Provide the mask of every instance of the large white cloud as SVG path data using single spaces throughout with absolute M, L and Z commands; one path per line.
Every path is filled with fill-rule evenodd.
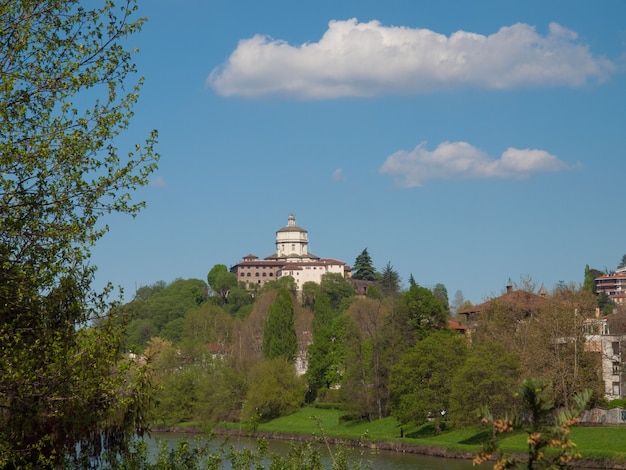
M 613 62 L 601 57 L 594 57 L 587 46 L 578 42 L 576 33 L 555 23 L 550 24 L 548 35 L 539 35 L 533 26 L 520 23 L 505 27 L 488 36 L 462 31 L 446 36 L 427 29 L 382 26 L 378 21 L 359 23 L 355 18 L 345 21 L 332 21 L 320 41 L 296 46 L 260 35 L 241 41 L 225 63 L 212 71 L 207 82 L 221 95 L 255 97 L 272 94 L 279 94 L 301 99 L 326 99 L 349 96 L 375 96 L 388 93 L 415 94 L 463 86 L 490 89 L 539 86 L 579 86 L 591 80 L 605 80 L 615 68 Z
M 390 155 L 380 168 L 378 172 L 393 176 L 400 187 L 412 187 L 421 186 L 425 181 L 433 179 L 511 178 L 523 179 L 534 173 L 547 172 L 554 172 L 571 168 L 570 166 L 553 155 L 543 150 L 508 148 L 499 159 L 492 159 L 484 152 L 465 142 L 443 142 L 433 151 L 427 150 L 424 143 L 420 144 L 413 150 L 409 152 L 402 150 Z

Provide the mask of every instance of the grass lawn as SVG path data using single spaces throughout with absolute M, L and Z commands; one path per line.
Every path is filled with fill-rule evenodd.
M 426 445 L 438 447 L 451 451 L 477 452 L 485 438 L 485 431 L 479 428 L 452 430 L 435 435 L 431 425 L 426 425 L 419 428 L 407 426 L 403 426 L 404 438 L 400 437 L 400 427 L 395 419 L 389 418 L 374 422 L 362 421 L 341 421 L 343 413 L 341 410 L 306 407 L 291 415 L 258 425 L 258 431 L 286 434 L 303 434 L 320 436 L 323 432 L 326 436 L 355 440 L 361 438 L 373 441 L 400 442 L 409 445 Z M 626 427 L 573 427 L 571 433 L 571 438 L 584 459 L 607 459 L 626 461 Z M 516 433 L 503 440 L 501 445 L 504 450 L 523 453 L 527 451 L 526 434 Z

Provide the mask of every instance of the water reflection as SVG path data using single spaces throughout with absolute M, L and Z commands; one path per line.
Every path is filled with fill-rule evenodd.
M 351 451 L 352 458 L 362 462 L 366 468 L 392 470 L 468 470 L 473 468 L 471 460 L 448 459 L 388 451 L 374 451 L 355 449 Z M 159 441 L 165 441 L 170 449 L 175 448 L 180 439 L 185 439 L 191 442 L 197 440 L 204 443 L 207 437 L 203 435 L 195 435 L 176 433 L 153 433 L 148 441 L 151 451 L 156 455 Z M 270 452 L 280 455 L 287 455 L 294 442 L 278 440 L 268 440 Z M 227 446 L 232 445 L 238 449 L 249 448 L 256 449 L 257 440 L 252 438 L 231 437 L 227 442 Z M 320 447 L 321 451 L 324 456 L 323 461 L 326 468 L 331 468 L 332 464 L 329 456 L 324 447 Z M 216 449 L 225 441 L 219 436 L 211 441 L 211 447 Z M 231 468 L 226 465 L 224 469 Z

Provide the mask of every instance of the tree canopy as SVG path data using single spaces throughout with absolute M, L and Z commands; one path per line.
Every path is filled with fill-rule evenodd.
M 276 297 L 269 309 L 263 332 L 263 356 L 268 359 L 272 359 L 281 357 L 288 361 L 293 362 L 295 359 L 297 351 L 297 338 L 295 329 L 293 300 L 289 291 L 286 288 L 282 287 L 277 290 Z
M 98 7 L 84 6 L 77 0 L 38 2 L 23 0 L 1 0 L 2 24 L 0 58 L 0 298 L 0 371 L 0 467 L 56 467 L 67 458 L 79 459 L 100 458 L 105 450 L 122 449 L 128 435 L 145 430 L 142 388 L 128 379 L 130 364 L 122 362 L 119 323 L 100 315 L 108 309 L 105 300 L 110 289 L 98 294 L 91 289 L 95 268 L 88 263 L 92 246 L 108 229 L 101 216 L 114 212 L 136 215 L 144 204 L 131 198 L 132 191 L 148 183 L 148 176 L 156 168 L 155 133 L 123 155 L 118 152 L 115 139 L 128 127 L 141 81 L 133 77 L 135 70 L 131 52 L 123 47 L 127 37 L 138 32 L 144 20 L 133 20 L 136 1 L 104 2 Z
M 372 263 L 372 259 L 367 250 L 366 247 L 357 257 L 353 269 L 352 278 L 359 280 L 374 281 L 377 279 L 376 271 Z

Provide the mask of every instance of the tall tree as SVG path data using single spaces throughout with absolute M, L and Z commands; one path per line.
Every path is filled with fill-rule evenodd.
M 209 272 L 207 276 L 207 280 L 210 287 L 215 294 L 220 300 L 224 304 L 228 302 L 229 295 L 231 291 L 237 284 L 237 276 L 233 273 L 229 272 L 228 268 L 222 264 L 216 264 Z
M 353 268 L 352 279 L 362 280 L 373 281 L 377 280 L 376 270 L 373 266 L 371 257 L 368 252 L 366 247 L 357 257 Z
M 440 283 L 436 283 L 432 290 L 434 295 L 448 312 L 450 308 L 447 289 L 444 284 Z
M 294 304 L 290 293 L 286 288 L 282 287 L 277 290 L 275 301 L 269 307 L 268 315 L 264 326 L 262 351 L 265 358 L 270 359 L 282 357 L 288 361 L 293 362 L 296 356 L 298 346 L 295 325 Z
M 448 329 L 444 329 L 431 334 L 428 338 L 418 342 L 413 349 L 406 353 L 393 370 L 390 380 L 390 387 L 392 403 L 392 414 L 402 423 L 409 423 L 422 424 L 429 419 L 438 419 L 450 409 L 451 388 L 452 380 L 457 370 L 464 362 L 467 352 L 467 339 L 456 332 Z
M 481 409 L 486 406 L 496 415 L 501 416 L 514 411 L 510 398 L 518 388 L 521 380 L 520 375 L 519 358 L 513 354 L 507 352 L 503 345 L 498 343 L 482 342 L 473 342 L 466 360 L 457 370 L 451 382 L 450 409 L 450 420 L 456 424 L 474 426 L 478 423 L 481 416 Z
M 429 289 L 417 285 L 413 285 L 400 297 L 399 304 L 399 309 L 407 316 L 410 323 L 417 333 L 418 339 L 422 339 L 435 330 L 443 328 L 447 325 L 448 314 L 444 307 L 441 303 Z
M 397 271 L 393 267 L 389 261 L 385 266 L 381 274 L 380 279 L 380 286 L 383 296 L 388 297 L 392 297 L 397 296 L 400 290 L 400 277 Z
M 122 364 L 119 323 L 110 317 L 95 319 L 107 308 L 106 293 L 95 293 L 91 287 L 95 268 L 89 264 L 90 248 L 108 230 L 101 217 L 111 211 L 136 215 L 144 203 L 134 201 L 129 193 L 148 183 L 148 176 L 156 168 L 155 133 L 121 157 L 116 146 L 116 137 L 128 127 L 141 80 L 132 79 L 135 71 L 131 52 L 123 48 L 128 36 L 138 32 L 143 21 L 131 19 L 136 8 L 134 0 L 122 0 L 120 6 L 108 1 L 96 6 L 75 0 L 36 2 L 24 0 L 1 0 L 0 97 L 0 296 L 0 410 L 0 467 L 25 468 L 33 465 L 43 469 L 58 466 L 67 456 L 77 459 L 100 458 L 106 450 L 122 451 L 128 435 L 145 430 L 142 388 L 130 381 L 129 364 Z
M 457 290 L 454 295 L 452 303 L 451 308 L 452 313 L 456 314 L 460 309 L 461 305 L 463 305 L 466 301 L 463 293 L 461 290 Z
M 588 292 L 595 293 L 595 279 L 605 274 L 605 273 L 599 270 L 591 268 L 587 264 L 585 267 L 583 289 Z

